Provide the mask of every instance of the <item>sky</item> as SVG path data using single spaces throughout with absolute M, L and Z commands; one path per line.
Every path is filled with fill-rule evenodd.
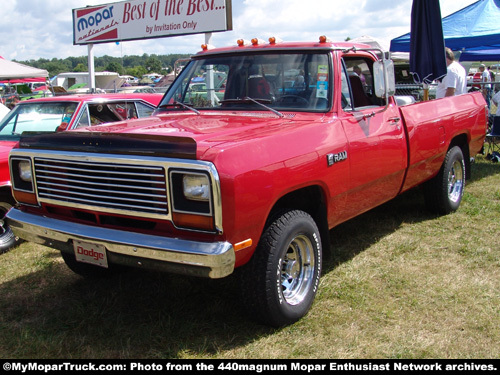
M 389 1 L 385 0 L 232 0 L 233 31 L 213 33 L 211 44 L 217 47 L 235 45 L 237 40 L 241 38 L 249 40 L 256 37 L 266 40 L 272 35 L 286 41 L 317 41 L 320 35 L 327 35 L 332 41 L 343 41 L 348 37 L 352 39 L 363 36 L 370 36 L 378 40 L 388 50 L 391 40 L 410 31 L 410 19 L 412 0 Z M 82 45 L 73 46 L 72 10 L 90 5 L 110 4 L 116 1 L 96 0 L 3 0 L 0 18 L 0 56 L 10 60 L 24 61 L 46 59 L 87 56 L 87 47 Z M 205 40 L 205 34 L 194 35 L 115 43 L 95 44 L 93 53 L 97 57 L 105 55 L 116 57 L 129 55 L 185 53 L 197 53 Z M 445 17 L 477 1 L 478 0 L 440 0 L 441 16 Z

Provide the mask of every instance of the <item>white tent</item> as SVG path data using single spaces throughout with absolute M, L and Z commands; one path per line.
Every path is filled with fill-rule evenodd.
M 47 70 L 39 69 L 7 60 L 0 56 L 0 80 L 7 80 L 20 79 L 48 77 L 48 73 Z
M 382 47 L 381 41 L 377 40 L 370 36 L 365 36 L 367 35 L 353 39 L 349 40 L 349 42 L 356 43 L 360 43 L 367 44 L 375 48 L 378 48 L 384 51 L 389 51 L 389 49 L 383 46 Z M 391 59 L 394 61 L 409 61 L 409 53 L 405 52 L 391 52 Z

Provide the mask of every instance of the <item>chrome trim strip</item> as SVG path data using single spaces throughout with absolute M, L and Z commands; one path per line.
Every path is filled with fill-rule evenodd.
M 156 261 L 173 263 L 183 266 L 209 269 L 208 276 L 212 278 L 221 278 L 233 273 L 235 261 L 235 255 L 232 245 L 227 242 L 209 242 L 191 241 L 175 238 L 170 238 L 78 224 L 23 212 L 13 207 L 6 215 L 6 220 L 16 236 L 26 240 L 61 250 L 66 249 L 71 246 L 73 239 L 102 245 L 106 247 L 107 251 L 131 257 L 151 259 Z

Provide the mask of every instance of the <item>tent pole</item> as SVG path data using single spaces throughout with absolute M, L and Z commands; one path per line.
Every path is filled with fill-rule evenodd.
M 206 77 L 207 99 L 209 100 L 212 106 L 215 106 L 216 97 L 215 92 L 214 73 L 213 69 L 213 65 L 209 65 L 207 66 Z M 207 32 L 209 33 L 205 33 L 205 43 L 206 45 L 210 45 L 212 36 L 212 32 Z
M 95 93 L 95 74 L 94 57 L 94 53 L 93 49 L 94 45 L 92 44 L 88 44 L 88 63 L 89 77 L 89 81 L 91 93 Z

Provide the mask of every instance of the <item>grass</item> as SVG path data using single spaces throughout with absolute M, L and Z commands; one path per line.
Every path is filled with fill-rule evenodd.
M 479 156 L 473 166 L 473 173 L 460 208 L 456 213 L 441 217 L 426 213 L 419 190 L 411 191 L 380 207 L 335 228 L 330 233 L 332 255 L 326 259 L 319 293 L 309 314 L 296 324 L 278 330 L 256 324 L 248 319 L 239 302 L 237 283 L 234 276 L 218 281 L 135 271 L 99 281 L 88 281 L 72 273 L 64 264 L 58 252 L 39 245 L 24 243 L 0 257 L 0 358 L 143 358 L 216 358 L 220 359 L 255 358 L 498 358 L 500 353 L 500 164 L 492 163 Z

